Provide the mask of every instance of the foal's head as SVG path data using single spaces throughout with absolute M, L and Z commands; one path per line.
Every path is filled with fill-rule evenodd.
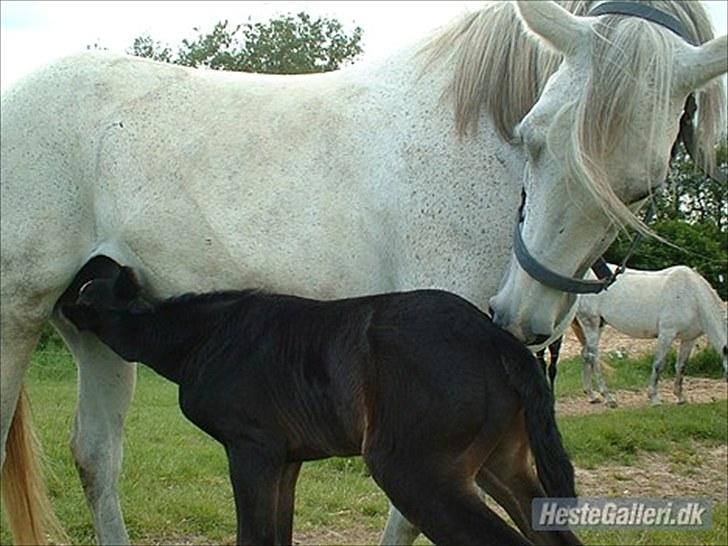
M 151 305 L 142 298 L 140 284 L 136 276 L 131 268 L 120 266 L 117 275 L 112 278 L 95 279 L 88 282 L 81 287 L 75 303 L 71 304 L 66 304 L 61 307 L 61 314 L 77 327 L 81 331 L 88 331 L 94 333 L 103 341 L 116 331 L 123 329 L 127 322 L 134 319 L 134 315 L 139 315 L 151 310 Z

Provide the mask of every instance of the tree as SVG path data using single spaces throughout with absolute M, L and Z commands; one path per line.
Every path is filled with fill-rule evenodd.
M 691 157 L 687 153 L 684 146 L 680 144 L 676 155 L 672 162 L 672 168 L 665 187 L 656 201 L 658 219 L 667 219 L 682 220 L 691 224 L 711 222 L 723 232 L 728 231 L 728 189 L 725 185 L 705 175 L 695 164 Z M 716 151 L 716 169 L 728 173 L 728 146 L 724 143 Z
M 272 19 L 266 23 L 246 23 L 231 27 L 227 21 L 218 22 L 210 32 L 202 32 L 196 27 L 197 37 L 191 40 L 184 39 L 176 54 L 172 54 L 172 49 L 146 35 L 137 37 L 128 52 L 133 55 L 193 67 L 203 67 L 211 69 L 279 74 L 300 74 L 331 71 L 353 61 L 362 51 L 361 45 L 362 29 L 357 26 L 349 36 L 337 20 L 325 18 L 314 19 L 302 11 L 295 16 L 289 14 Z
M 644 238 L 629 261 L 629 266 L 638 269 L 656 270 L 679 264 L 687 265 L 695 269 L 710 282 L 723 299 L 728 299 L 728 202 L 725 185 L 708 177 L 696 167 L 694 162 L 681 144 L 672 163 L 672 168 L 663 190 L 655 195 L 656 220 L 650 227 L 670 245 L 653 238 Z M 633 233 L 622 233 L 604 255 L 610 263 L 621 263 L 628 249 Z M 716 167 L 724 171 L 728 168 L 728 148 L 725 144 L 716 151 Z

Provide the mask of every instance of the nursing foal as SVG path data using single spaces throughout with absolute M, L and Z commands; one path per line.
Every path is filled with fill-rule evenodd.
M 401 512 L 436 544 L 529 544 L 484 504 L 473 485 L 475 477 L 500 498 L 528 538 L 546 543 L 579 543 L 570 532 L 535 533 L 529 528 L 530 500 L 536 496 L 574 497 L 573 468 L 563 448 L 553 415 L 552 395 L 534 357 L 515 338 L 494 326 L 486 315 L 460 297 L 442 291 L 415 291 L 333 301 L 320 301 L 247 290 L 185 295 L 160 301 L 145 298 L 131 268 L 121 267 L 112 278 L 90 280 L 82 287 L 75 303 L 63 305 L 60 312 L 80 330 L 92 332 L 125 360 L 143 362 L 179 386 L 179 402 L 184 415 L 226 447 L 237 512 L 237 540 L 239 544 L 291 544 L 295 481 L 302 461 L 362 454 L 375 480 Z M 535 478 L 529 458 L 530 445 L 543 489 Z

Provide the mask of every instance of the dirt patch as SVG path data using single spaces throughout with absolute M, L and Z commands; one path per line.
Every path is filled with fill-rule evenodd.
M 590 497 L 612 496 L 625 497 L 657 497 L 666 498 L 689 497 L 707 497 L 719 502 L 724 502 L 728 496 L 728 478 L 725 471 L 728 466 L 728 446 L 706 447 L 696 443 L 693 447 L 694 454 L 685 458 L 679 458 L 674 454 L 641 453 L 634 464 L 629 466 L 606 464 L 593 469 L 576 468 L 576 481 L 578 491 Z
M 616 352 L 622 355 L 632 357 L 654 351 L 656 339 L 640 339 L 631 337 L 621 333 L 609 326 L 605 326 L 600 339 L 599 348 L 601 354 L 606 355 L 607 353 Z M 568 328 L 564 336 L 563 342 L 560 353 L 560 358 L 572 358 L 580 355 L 581 351 L 581 345 L 571 328 Z M 693 354 L 706 346 L 706 342 L 705 338 L 701 338 L 696 345 Z
M 346 528 L 348 529 L 324 529 L 302 533 L 298 533 L 294 531 L 293 544 L 308 545 L 324 545 L 329 544 L 344 545 L 349 544 L 356 545 L 379 544 L 382 530 L 374 531 L 366 529 Z
M 708 403 L 728 399 L 728 383 L 722 379 L 716 379 L 689 377 L 685 377 L 683 383 L 683 391 L 688 403 Z M 599 413 L 610 410 L 602 399 L 601 403 L 590 403 L 584 395 L 556 399 L 556 414 L 561 415 L 582 415 Z M 647 393 L 647 386 L 639 391 L 629 390 L 621 390 L 611 391 L 620 408 L 632 408 L 645 407 L 650 405 Z M 663 404 L 674 404 L 678 401 L 672 391 L 673 387 L 672 381 L 664 380 L 657 385 Z

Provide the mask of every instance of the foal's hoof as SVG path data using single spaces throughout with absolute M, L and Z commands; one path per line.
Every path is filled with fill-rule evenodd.
M 655 397 L 651 397 L 650 400 L 652 406 L 658 406 L 662 405 L 662 401 L 659 398 Z
M 602 402 L 601 398 L 600 398 L 596 396 L 589 398 L 589 403 L 592 404 L 597 404 Z
M 607 400 L 607 407 L 612 408 L 617 408 L 618 406 L 617 400 L 610 398 L 608 399 Z
M 687 402 L 686 398 L 682 397 L 679 397 L 677 401 L 677 404 L 680 405 L 686 404 Z

